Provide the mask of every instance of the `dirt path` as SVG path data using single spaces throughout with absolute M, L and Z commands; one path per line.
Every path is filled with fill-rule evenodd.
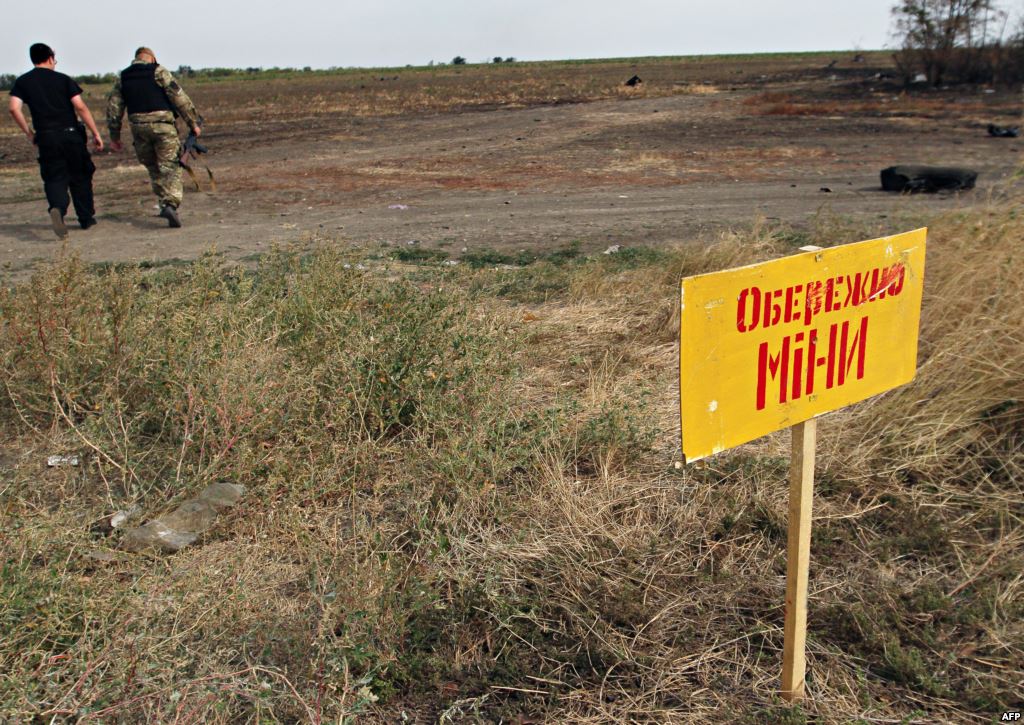
M 304 124 L 267 123 L 256 130 L 209 128 L 210 161 L 218 180 L 218 191 L 188 192 L 182 211 L 184 228 L 170 231 L 156 214 L 144 170 L 128 155 L 99 154 L 96 181 L 99 225 L 86 233 L 73 228 L 70 243 L 89 261 L 132 261 L 195 257 L 214 245 L 231 259 L 243 259 L 279 243 L 317 238 L 366 247 L 420 240 L 423 245 L 449 245 L 455 256 L 461 248 L 552 248 L 577 239 L 589 250 L 612 244 L 660 244 L 690 240 L 716 228 L 749 224 L 758 214 L 802 227 L 824 212 L 871 220 L 893 214 L 926 215 L 957 205 L 957 197 L 935 195 L 902 200 L 878 190 L 878 170 L 892 163 L 963 164 L 981 171 L 976 198 L 1020 165 L 1024 141 L 987 138 L 979 120 L 958 115 L 942 120 L 840 116 L 758 116 L 751 111 L 749 91 L 726 92 L 375 120 L 322 116 Z M 0 182 L 0 264 L 16 276 L 60 248 L 48 226 L 36 169 L 29 157 L 4 161 Z

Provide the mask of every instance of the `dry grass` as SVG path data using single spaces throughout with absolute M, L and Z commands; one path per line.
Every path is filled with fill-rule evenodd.
M 791 709 L 776 699 L 782 645 L 787 441 L 779 434 L 680 470 L 676 378 L 679 277 L 785 254 L 800 243 L 841 243 L 877 234 L 826 218 L 807 236 L 759 223 L 703 245 L 584 258 L 569 250 L 518 269 L 406 267 L 400 279 L 348 271 L 336 253 L 272 256 L 256 274 L 222 270 L 214 260 L 145 277 L 131 270 L 95 275 L 64 259 L 3 298 L 2 359 L 6 386 L 0 420 L 10 435 L 0 461 L 3 644 L 0 648 L 0 719 L 93 722 L 463 722 L 707 722 L 727 712 L 741 722 L 984 722 L 1018 701 L 1024 664 L 1021 507 L 1022 353 L 1022 196 L 1012 189 L 984 204 L 931 221 L 920 373 L 916 383 L 822 421 L 810 613 L 808 701 Z M 246 483 L 251 493 L 199 545 L 167 559 L 125 554 L 90 524 L 134 499 L 151 515 L 217 478 Z M 75 450 L 86 458 L 81 469 L 45 469 L 46 453 Z M 116 553 L 111 563 L 83 556 L 96 548 Z
M 741 103 L 754 114 L 762 116 L 831 116 L 905 117 L 921 120 L 949 120 L 954 117 L 976 120 L 1000 116 L 1012 118 L 1019 113 L 1019 105 L 1008 93 L 994 100 L 978 95 L 975 89 L 926 94 L 920 93 L 909 93 L 905 90 L 894 91 L 890 89 L 878 90 L 872 88 L 866 92 L 830 97 L 813 96 L 796 91 L 768 91 L 749 96 Z
M 708 83 L 677 83 L 672 91 L 677 94 L 692 95 L 714 95 L 719 93 L 720 89 L 715 85 Z

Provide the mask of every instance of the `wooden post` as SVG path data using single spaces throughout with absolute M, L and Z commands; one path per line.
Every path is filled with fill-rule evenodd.
M 816 422 L 814 418 L 792 427 L 792 446 L 787 543 L 787 579 L 785 605 L 784 646 L 782 680 L 782 695 L 787 701 L 794 702 L 803 698 L 805 691 L 805 654 L 807 619 L 807 609 L 815 449 L 816 439 Z

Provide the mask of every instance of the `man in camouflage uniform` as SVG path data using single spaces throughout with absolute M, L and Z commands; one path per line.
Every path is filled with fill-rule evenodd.
M 170 227 L 181 227 L 181 221 L 177 211 L 182 201 L 183 193 L 179 160 L 179 139 L 175 118 L 180 115 L 197 138 L 201 133 L 200 118 L 192 102 L 168 70 L 158 64 L 153 51 L 140 46 L 131 65 L 122 71 L 108 97 L 107 110 L 107 123 L 113 149 L 118 152 L 123 147 L 120 141 L 122 118 L 126 108 L 137 158 L 149 171 L 152 188 L 160 203 L 160 216 L 167 219 Z

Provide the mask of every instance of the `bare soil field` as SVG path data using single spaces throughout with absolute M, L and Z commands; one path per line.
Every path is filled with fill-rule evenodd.
M 863 63 L 839 54 L 515 64 L 295 74 L 223 80 L 181 79 L 207 119 L 208 162 L 217 180 L 213 193 L 200 166 L 202 191 L 187 193 L 183 209 L 185 228 L 170 231 L 157 216 L 145 171 L 128 151 L 97 154 L 96 189 L 99 227 L 72 235 L 71 244 L 86 260 L 130 262 L 194 258 L 212 246 L 233 259 L 248 259 L 278 243 L 316 239 L 371 248 L 417 240 L 424 245 L 468 249 L 543 250 L 578 241 L 587 250 L 609 245 L 656 245 L 698 239 L 705 231 L 748 223 L 760 215 L 801 230 L 830 215 L 877 221 L 882 229 L 895 208 L 893 195 L 880 191 L 878 171 L 896 163 L 969 166 L 980 172 L 976 198 L 1019 165 L 1024 140 L 988 138 L 987 123 L 1011 124 L 1021 116 L 1018 94 L 957 89 L 906 93 L 884 76 L 892 71 L 884 54 L 869 54 Z M 32 150 L 9 124 L 0 140 L 0 264 L 17 275 L 59 247 L 50 230 Z M 931 214 L 958 203 L 948 195 L 915 197 L 911 210 Z M 89 87 L 86 92 L 94 115 L 102 120 L 104 87 Z M 634 73 L 644 81 L 636 89 L 622 85 Z

